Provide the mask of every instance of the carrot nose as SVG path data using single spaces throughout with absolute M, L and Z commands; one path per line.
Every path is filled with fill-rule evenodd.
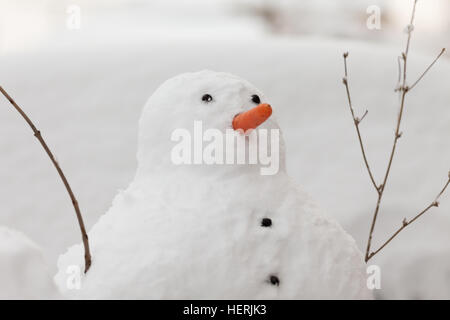
M 234 130 L 242 129 L 244 132 L 250 129 L 254 129 L 264 122 L 270 117 L 272 113 L 272 107 L 268 104 L 259 104 L 259 105 L 249 110 L 239 114 L 234 117 L 232 124 Z

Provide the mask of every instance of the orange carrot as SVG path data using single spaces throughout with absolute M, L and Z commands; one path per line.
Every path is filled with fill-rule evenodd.
M 270 117 L 272 113 L 272 107 L 268 104 L 259 104 L 259 105 L 249 110 L 239 114 L 234 117 L 232 125 L 234 130 L 242 129 L 244 132 L 250 129 L 254 129 L 264 122 Z

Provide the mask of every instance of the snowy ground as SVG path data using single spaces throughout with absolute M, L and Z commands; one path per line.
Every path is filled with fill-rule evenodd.
M 373 206 L 376 199 L 363 166 L 342 83 L 342 51 L 349 50 L 350 83 L 358 114 L 369 108 L 369 114 L 362 124 L 362 130 L 367 142 L 368 154 L 378 178 L 383 173 L 391 144 L 397 107 L 397 97 L 393 91 L 396 80 L 396 57 L 402 48 L 383 48 L 357 43 L 302 38 L 295 40 L 286 38 L 247 41 L 155 42 L 151 45 L 138 44 L 61 49 L 1 56 L 0 82 L 35 121 L 54 150 L 78 197 L 88 228 L 107 210 L 117 190 L 126 187 L 134 175 L 138 116 L 147 98 L 162 81 L 178 73 L 208 68 L 237 74 L 255 84 L 268 96 L 281 125 L 287 144 L 288 171 L 334 217 L 354 236 L 360 247 L 364 248 Z M 68 246 L 80 240 L 73 208 L 53 168 L 30 131 L 5 100 L 0 101 L 0 224 L 23 231 L 44 248 L 47 261 L 54 268 L 57 256 Z M 450 162 L 450 149 L 448 145 L 450 122 L 448 81 L 450 77 L 450 62 L 443 60 L 408 97 L 403 133 L 375 235 L 375 246 L 400 225 L 403 217 L 410 217 L 429 203 L 445 182 Z M 445 258 L 450 250 L 450 198 L 445 196 L 439 209 L 434 210 L 406 230 L 372 262 L 382 266 L 382 285 L 381 296 L 401 298 L 450 298 L 449 281 L 450 261 Z M 411 54 L 409 74 L 414 79 L 433 58 Z
M 52 276 L 38 246 L 31 241 L 26 236 L 19 232 L 0 226 L 0 281 L 1 285 L 0 290 L 0 300 L 9 299 L 57 299 L 61 298 L 57 289 L 53 281 Z

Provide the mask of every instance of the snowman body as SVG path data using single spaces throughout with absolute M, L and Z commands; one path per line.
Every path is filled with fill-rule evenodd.
M 58 261 L 57 283 L 62 291 L 73 298 L 178 299 L 276 299 L 369 298 L 363 259 L 353 239 L 336 223 L 322 216 L 319 209 L 304 191 L 294 184 L 286 173 L 284 162 L 284 145 L 281 140 L 276 150 L 269 144 L 270 152 L 280 152 L 280 167 L 276 174 L 262 176 L 259 165 L 241 164 L 205 164 L 175 165 L 171 158 L 170 134 L 178 128 L 190 128 L 193 121 L 202 120 L 205 128 L 229 129 L 234 116 L 249 108 L 250 98 L 256 94 L 261 101 L 266 99 L 260 92 L 246 81 L 227 74 L 204 71 L 179 76 L 164 83 L 150 99 L 141 116 L 138 157 L 138 169 L 134 180 L 127 189 L 117 195 L 110 210 L 102 216 L 89 233 L 93 259 L 92 267 L 82 280 L 81 290 L 67 290 L 67 267 L 74 265 L 83 266 L 83 253 L 81 245 L 72 246 Z M 259 126 L 257 130 L 279 128 L 272 117 Z M 206 102 L 201 99 L 207 91 L 212 99 Z M 242 137 L 242 133 L 236 131 L 236 138 Z

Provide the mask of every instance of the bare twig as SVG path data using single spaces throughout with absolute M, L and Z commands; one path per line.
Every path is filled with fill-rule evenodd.
M 409 90 L 412 90 L 422 79 L 427 73 L 434 65 L 445 52 L 446 50 L 447 49 L 443 48 L 436 58 L 434 60 L 426 69 L 416 81 L 410 86 Z
M 434 207 L 438 207 L 439 205 L 439 201 L 438 201 L 442 195 L 446 190 L 448 187 L 450 183 L 450 176 L 449 178 L 445 185 L 434 201 L 418 214 L 408 222 L 405 217 L 404 221 L 403 219 L 402 225 L 395 233 L 376 250 L 375 251 L 370 253 L 367 260 L 371 258 L 380 251 L 396 237 L 402 230 L 415 221 L 432 208 Z
M 370 228 L 365 255 L 366 262 L 381 250 L 407 226 L 416 220 L 426 212 L 433 207 L 437 207 L 439 199 L 446 190 L 450 182 L 450 176 L 445 186 L 438 195 L 435 201 L 409 221 L 404 219 L 402 225 L 380 248 L 371 253 L 371 245 L 377 219 L 383 197 L 391 170 L 397 146 L 398 140 L 402 137 L 401 124 L 404 112 L 406 96 L 409 91 L 414 88 L 433 66 L 446 50 L 444 48 L 442 51 L 411 87 L 407 86 L 407 65 L 412 33 L 414 29 L 414 22 L 417 0 L 414 1 L 410 22 L 405 31 L 408 33 L 405 50 L 398 59 L 398 66 L 399 70 L 398 77 L 398 82 L 396 91 L 400 91 L 400 105 L 395 130 L 394 139 L 384 177 L 380 186 L 376 183 L 368 163 L 365 150 L 363 145 L 359 128 L 359 124 L 366 115 L 367 111 L 361 119 L 355 117 L 351 101 L 348 83 L 348 71 L 347 62 L 348 52 L 344 53 L 344 60 L 345 76 L 343 80 L 346 89 L 349 105 L 358 136 L 365 164 L 370 176 L 372 183 L 377 190 L 378 196 Z
M 370 228 L 365 255 L 365 261 L 367 262 L 373 255 L 370 254 L 371 244 L 376 223 L 383 195 L 390 172 L 392 166 L 393 160 L 395 153 L 398 140 L 401 136 L 400 132 L 400 128 L 403 115 L 405 100 L 408 89 L 406 85 L 406 80 L 407 62 L 410 44 L 411 36 L 413 30 L 415 11 L 417 0 L 415 0 L 414 3 L 410 23 L 407 28 L 408 35 L 407 39 L 406 48 L 402 54 L 403 64 L 403 78 L 402 83 L 400 87 L 401 93 L 400 110 L 398 115 L 396 127 L 394 140 L 388 163 L 387 167 L 382 184 L 379 187 L 379 192 L 376 207 L 373 216 Z
M 416 10 L 417 0 L 414 0 L 412 12 L 409 25 L 407 26 L 406 30 L 408 34 L 406 46 L 406 48 L 403 54 L 402 54 L 404 62 L 403 69 L 404 70 L 403 75 L 403 84 L 406 85 L 406 77 L 407 61 L 410 45 L 410 44 L 412 33 L 414 29 L 414 24 L 415 14 Z
M 399 91 L 400 90 L 401 82 L 401 76 L 402 72 L 401 61 L 402 57 L 400 56 L 397 57 L 398 67 L 398 75 L 397 86 L 395 90 L 395 91 Z
M 69 195 L 76 213 L 77 218 L 81 232 L 85 253 L 85 272 L 87 272 L 91 265 L 91 256 L 89 246 L 88 237 L 83 220 L 79 206 L 75 196 L 62 170 L 51 151 L 47 145 L 40 132 L 26 114 L 17 104 L 7 92 L 0 86 L 0 91 L 25 120 L 31 128 L 35 136 L 38 140 L 46 152 L 48 156 L 52 162 L 58 173 Z
M 364 119 L 368 112 L 367 110 L 361 119 L 357 118 L 354 111 L 351 98 L 348 81 L 348 73 L 347 64 L 348 52 L 343 54 L 344 59 L 345 77 L 343 78 L 343 82 L 345 86 L 347 95 L 348 102 L 351 113 L 358 137 L 360 146 L 365 164 L 371 181 L 375 189 L 378 190 L 376 183 L 369 164 L 366 154 L 362 137 L 360 132 L 359 125 L 363 119 Z
M 367 115 L 368 114 L 368 110 L 367 109 L 361 118 L 357 117 L 356 120 L 356 121 L 359 125 L 364 119 Z

